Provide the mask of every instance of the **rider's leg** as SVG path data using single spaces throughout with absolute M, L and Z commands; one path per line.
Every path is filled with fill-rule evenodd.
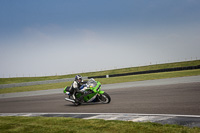
M 79 99 L 76 98 L 75 93 L 78 93 L 76 92 L 84 94 L 85 93 L 81 91 L 77 88 L 75 88 L 74 91 L 73 95 L 72 95 L 74 100 L 76 101 L 74 102 L 80 102 Z

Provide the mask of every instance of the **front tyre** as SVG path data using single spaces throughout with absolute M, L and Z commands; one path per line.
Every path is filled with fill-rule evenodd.
M 101 102 L 106 104 L 110 103 L 111 99 L 109 95 L 105 92 L 104 93 L 100 95 L 99 100 Z

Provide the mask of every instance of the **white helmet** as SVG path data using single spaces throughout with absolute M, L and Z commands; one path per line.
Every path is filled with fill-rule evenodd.
M 82 80 L 82 76 L 78 75 L 75 76 L 75 81 L 77 81 L 79 83 L 78 79 L 79 80 L 83 81 Z

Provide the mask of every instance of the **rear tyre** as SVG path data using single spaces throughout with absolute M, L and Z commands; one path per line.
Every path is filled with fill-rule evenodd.
M 104 93 L 100 95 L 99 100 L 101 102 L 106 104 L 110 103 L 111 99 L 109 95 L 105 92 Z
M 74 105 L 77 106 L 81 105 L 81 103 L 75 102 Z

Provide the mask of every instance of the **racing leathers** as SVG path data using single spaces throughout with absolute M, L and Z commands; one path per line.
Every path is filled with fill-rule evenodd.
M 78 92 L 84 94 L 84 93 L 87 88 L 87 86 L 83 84 L 85 84 L 87 83 L 82 80 L 81 82 L 77 82 L 76 79 L 72 84 L 70 88 L 70 93 L 75 101 L 76 102 L 78 102 L 83 98 L 79 99 L 81 98 L 77 99 L 76 100 L 75 93 L 76 92 Z

